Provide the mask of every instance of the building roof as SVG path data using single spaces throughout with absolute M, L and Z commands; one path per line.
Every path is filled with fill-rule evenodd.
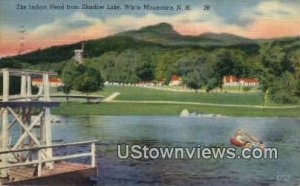
M 52 83 L 62 83 L 61 79 L 59 78 L 49 78 L 49 82 Z M 42 83 L 43 81 L 43 79 L 41 78 L 34 78 L 33 77 L 32 82 L 38 83 Z
M 241 81 L 248 83 L 258 83 L 258 80 L 255 78 L 240 78 L 240 82 Z
M 249 78 L 245 77 L 237 78 L 236 76 L 230 75 L 228 76 L 224 76 L 223 81 L 224 79 L 224 83 L 237 82 L 253 83 L 258 83 L 258 80 L 255 78 Z
M 171 77 L 171 81 L 177 81 L 181 79 L 178 75 L 172 75 Z

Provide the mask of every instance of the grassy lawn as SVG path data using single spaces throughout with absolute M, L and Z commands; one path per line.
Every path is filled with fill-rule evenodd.
M 160 90 L 138 87 L 133 87 L 111 86 L 106 88 L 102 91 L 98 93 L 105 96 L 106 96 L 114 92 L 118 92 L 122 93 L 115 100 L 123 100 L 146 101 L 173 101 L 192 102 L 209 103 L 226 104 L 249 105 L 263 105 L 263 97 L 261 93 L 214 93 L 192 92 L 183 92 L 164 90 Z
M 282 108 L 278 109 L 270 108 L 247 108 L 235 107 L 213 106 L 192 105 L 174 104 L 167 104 L 145 103 L 106 103 L 90 104 L 84 103 L 73 102 L 69 103 L 61 103 L 59 108 L 52 109 L 52 114 L 67 115 L 174 115 L 178 116 L 181 111 L 185 108 L 191 112 L 204 113 L 210 113 L 226 115 L 231 116 L 262 116 L 266 117 L 279 116 L 293 117 L 300 116 L 300 108 Z
M 61 103 L 60 107 L 52 110 L 53 114 L 68 115 L 178 115 L 185 108 L 191 112 L 221 114 L 231 116 L 264 116 L 268 117 L 277 116 L 286 116 L 291 117 L 300 116 L 300 108 L 263 108 L 231 106 L 213 105 L 198 105 L 187 103 L 148 103 L 134 102 L 136 103 L 128 102 L 104 102 L 96 104 L 89 104 L 82 102 L 72 102 L 70 103 Z M 245 93 L 219 93 L 187 92 L 182 92 L 135 87 L 109 86 L 111 87 L 105 87 L 103 91 L 94 93 L 93 95 L 100 95 L 107 96 L 115 92 L 120 92 L 121 94 L 115 99 L 121 101 L 166 101 L 183 102 L 206 103 L 220 104 L 241 105 L 262 105 L 263 98 L 261 93 L 257 92 Z M 78 94 L 78 92 L 72 92 L 72 94 Z M 267 105 L 274 105 L 272 102 Z

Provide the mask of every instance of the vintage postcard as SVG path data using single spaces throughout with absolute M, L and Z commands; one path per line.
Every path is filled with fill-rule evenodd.
M 196 185 L 226 185 L 230 186 L 259 185 L 300 185 L 300 0 L 294 0 L 11 0 L 0 0 L 0 185 Z

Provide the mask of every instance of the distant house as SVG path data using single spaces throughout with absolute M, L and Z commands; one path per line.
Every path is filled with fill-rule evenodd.
M 64 85 L 61 79 L 57 78 L 49 78 L 49 82 L 51 87 L 59 87 L 64 86 Z M 32 81 L 32 85 L 40 87 L 38 86 L 42 86 L 43 82 L 43 79 L 41 78 L 33 78 Z
M 182 78 L 177 75 L 172 75 L 170 79 L 169 85 L 172 86 L 178 86 L 182 84 Z
M 223 85 L 226 86 L 254 86 L 259 84 L 258 80 L 255 78 L 238 78 L 235 76 L 231 75 L 229 76 L 224 76 L 223 79 Z

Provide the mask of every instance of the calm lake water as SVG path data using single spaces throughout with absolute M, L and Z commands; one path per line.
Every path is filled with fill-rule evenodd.
M 98 180 L 99 184 L 138 185 L 159 184 L 166 185 L 202 184 L 209 185 L 300 185 L 300 119 L 294 118 L 239 118 L 235 117 L 221 118 L 191 118 L 152 116 L 92 116 L 68 117 L 58 116 L 63 122 L 53 124 L 53 139 L 61 139 L 65 142 L 92 139 L 96 139 L 101 140 L 97 146 L 99 173 Z M 123 160 L 117 158 L 117 144 L 137 144 L 158 147 L 165 146 L 188 147 L 194 147 L 198 145 L 205 146 L 212 146 L 231 147 L 229 139 L 236 128 L 241 128 L 263 139 L 267 146 L 278 148 L 278 152 L 279 160 L 253 159 L 248 160 L 238 159 L 233 160 L 225 159 L 212 159 L 206 160 L 202 159 L 166 160 L 159 159 L 155 160 L 137 160 L 129 159 Z

